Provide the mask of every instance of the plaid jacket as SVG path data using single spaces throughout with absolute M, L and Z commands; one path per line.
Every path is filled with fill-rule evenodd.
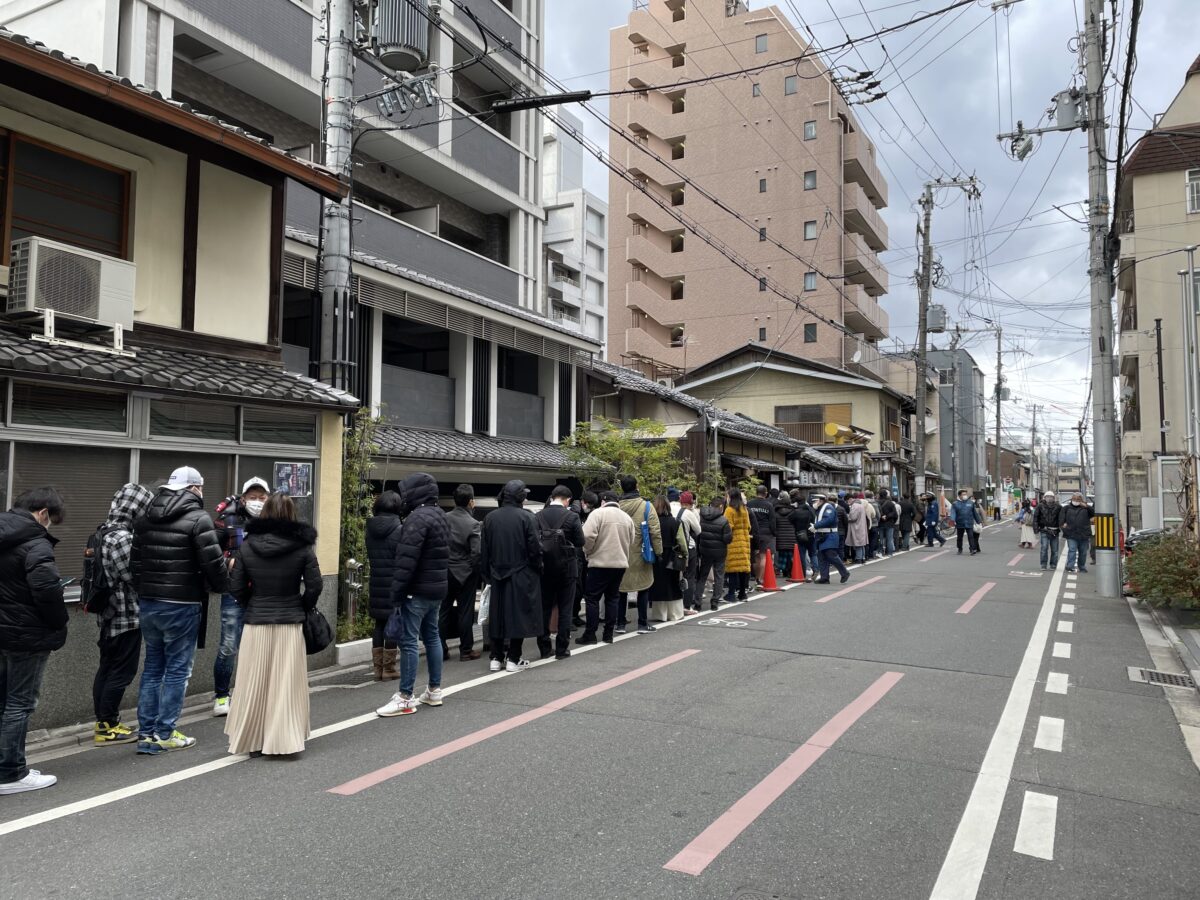
M 112 601 L 98 621 L 102 636 L 110 639 L 140 627 L 138 600 L 133 584 L 133 578 L 130 564 L 132 547 L 132 526 L 134 521 L 144 513 L 154 495 L 150 490 L 137 484 L 126 484 L 114 496 L 105 525 L 107 529 L 101 549 L 101 562 L 112 590 Z

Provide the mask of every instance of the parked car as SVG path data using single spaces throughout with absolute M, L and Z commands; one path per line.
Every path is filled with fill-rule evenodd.
M 1125 554 L 1128 555 L 1132 553 L 1139 544 L 1158 539 L 1163 536 L 1166 532 L 1163 528 L 1148 528 L 1131 531 L 1126 537 L 1125 542 Z

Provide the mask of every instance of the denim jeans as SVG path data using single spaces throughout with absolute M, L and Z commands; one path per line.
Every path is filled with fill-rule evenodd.
M 1086 564 L 1090 539 L 1077 539 L 1067 538 L 1067 543 L 1068 551 L 1066 564 L 1066 568 L 1070 570 L 1076 567 L 1077 557 L 1080 571 L 1086 571 Z
M 442 598 L 432 599 L 413 597 L 402 601 L 401 608 L 404 626 L 403 637 L 399 643 L 400 655 L 400 693 L 410 697 L 413 693 L 418 665 L 418 639 L 425 647 L 429 678 L 428 683 L 431 688 L 441 687 L 443 654 L 438 626 L 442 602 Z
M 803 574 L 814 574 L 818 571 L 819 565 L 817 553 L 812 543 L 799 543 L 800 557 Z
M 165 739 L 173 733 L 182 710 L 185 694 L 192 670 L 202 611 L 200 603 L 169 603 L 142 596 L 139 601 L 142 636 L 145 647 L 145 657 L 139 691 L 138 712 L 139 735 L 153 735 Z
M 0 783 L 19 781 L 28 774 L 25 757 L 25 743 L 28 721 L 36 706 L 44 672 L 50 651 L 25 651 L 0 649 Z
M 890 556 L 894 554 L 896 548 L 895 541 L 896 526 L 889 524 L 879 526 L 879 548 L 885 555 Z
M 1046 530 L 1039 533 L 1040 541 L 1040 563 L 1043 568 L 1053 568 L 1057 566 L 1060 547 L 1060 539 L 1056 532 L 1052 538 Z
M 220 629 L 220 641 L 213 669 L 215 698 L 228 697 L 234 673 L 235 663 L 244 625 L 245 609 L 235 601 L 232 595 L 224 594 L 221 600 Z

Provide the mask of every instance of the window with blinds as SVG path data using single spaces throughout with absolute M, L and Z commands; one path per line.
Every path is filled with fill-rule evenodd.
M 155 437 L 173 437 L 233 442 L 237 440 L 237 430 L 236 407 L 228 404 L 216 404 L 192 401 L 156 400 L 150 403 L 150 436 Z
M 60 428 L 84 429 L 122 434 L 127 433 L 127 395 L 119 393 L 109 393 L 16 382 L 13 386 L 12 422 L 16 424 Z
M 16 443 L 14 451 L 13 490 L 15 497 L 28 490 L 43 486 L 53 486 L 63 497 L 65 509 L 64 521 L 50 529 L 58 541 L 54 552 L 61 575 L 66 578 L 79 578 L 82 574 L 83 554 L 87 539 L 106 519 L 113 496 L 129 480 L 130 450 L 77 446 Z
M 246 442 L 311 447 L 317 444 L 316 416 L 311 413 L 298 412 L 283 410 L 275 411 L 245 407 L 243 411 L 242 440 Z

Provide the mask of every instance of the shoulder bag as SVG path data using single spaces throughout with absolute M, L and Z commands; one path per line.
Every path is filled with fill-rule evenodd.
M 334 634 L 327 618 L 315 607 L 306 612 L 302 630 L 307 655 L 311 655 L 321 652 L 333 642 Z
M 644 516 L 641 526 L 642 557 L 645 562 L 652 564 L 656 561 L 656 555 L 652 543 L 651 533 L 649 525 L 649 516 L 651 509 L 651 505 L 649 501 L 645 501 Z

